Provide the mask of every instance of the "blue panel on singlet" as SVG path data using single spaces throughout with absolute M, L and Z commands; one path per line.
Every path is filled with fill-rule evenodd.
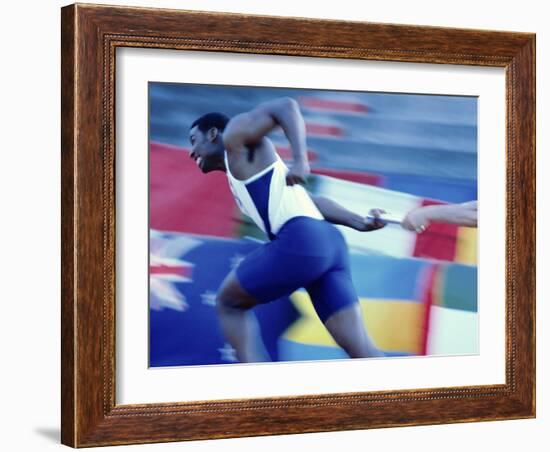
M 269 217 L 269 195 L 272 176 L 274 171 L 272 170 L 257 179 L 245 185 L 250 196 L 259 214 L 262 219 L 268 236 L 271 240 L 275 237 L 272 233 Z

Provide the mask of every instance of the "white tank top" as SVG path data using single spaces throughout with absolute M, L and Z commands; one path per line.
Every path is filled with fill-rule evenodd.
M 246 180 L 238 180 L 230 172 L 226 151 L 224 151 L 225 166 L 230 188 L 237 204 L 243 214 L 249 217 L 259 228 L 265 232 L 270 239 L 274 238 L 282 226 L 290 219 L 299 216 L 305 216 L 323 220 L 322 215 L 313 202 L 306 190 L 299 183 L 292 186 L 286 185 L 286 176 L 288 168 L 277 153 L 276 161 L 261 171 Z

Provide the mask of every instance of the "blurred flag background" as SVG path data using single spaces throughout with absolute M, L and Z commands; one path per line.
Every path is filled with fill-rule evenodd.
M 464 202 L 477 199 L 477 98 L 467 97 L 375 93 L 154 83 L 149 83 L 150 256 L 150 367 L 236 363 L 235 352 L 222 336 L 216 315 L 215 294 L 224 277 L 241 259 L 267 239 L 260 230 L 239 213 L 223 173 L 202 174 L 189 156 L 188 129 L 193 120 L 205 113 L 215 110 L 231 116 L 253 108 L 260 102 L 287 95 L 297 100 L 305 118 L 312 174 L 306 187 L 313 193 L 322 194 L 361 214 L 376 206 L 401 217 L 413 208 L 425 205 Z M 392 356 L 473 354 L 478 352 L 477 262 L 477 229 L 434 223 L 420 236 L 392 224 L 377 232 L 362 233 L 341 227 L 350 248 L 353 280 L 365 315 L 366 326 L 376 344 Z M 305 291 L 298 291 L 286 298 L 255 308 L 266 345 L 273 361 L 347 358 L 320 323 Z M 292 154 L 281 130 L 270 135 L 283 159 L 289 160 Z

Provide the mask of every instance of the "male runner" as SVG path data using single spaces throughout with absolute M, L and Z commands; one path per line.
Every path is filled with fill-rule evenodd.
M 261 104 L 256 108 L 231 119 L 219 113 L 209 113 L 194 121 L 190 129 L 191 156 L 204 174 L 217 169 L 226 172 L 231 190 L 240 209 L 266 233 L 271 240 L 244 258 L 237 267 L 224 280 L 217 294 L 217 307 L 222 330 L 241 362 L 256 362 L 270 360 L 261 339 L 257 321 L 251 308 L 260 303 L 265 303 L 289 294 L 302 287 L 306 289 L 320 318 L 336 342 L 352 357 L 384 356 L 374 345 L 365 330 L 358 300 L 351 278 L 347 246 L 341 232 L 330 223 L 345 225 L 360 231 L 371 231 L 384 227 L 385 223 L 379 219 L 382 209 L 371 209 L 369 218 L 351 212 L 329 199 L 310 195 L 301 185 L 310 171 L 307 158 L 305 124 L 296 101 L 290 98 L 282 98 Z M 278 155 L 272 142 L 265 136 L 279 125 L 282 129 L 291 146 L 294 161 L 289 170 Z

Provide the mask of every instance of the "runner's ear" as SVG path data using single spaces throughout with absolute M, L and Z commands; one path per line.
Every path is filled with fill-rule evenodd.
M 208 140 L 211 142 L 212 142 L 215 140 L 219 133 L 219 130 L 215 127 L 213 127 L 208 130 L 206 135 Z

